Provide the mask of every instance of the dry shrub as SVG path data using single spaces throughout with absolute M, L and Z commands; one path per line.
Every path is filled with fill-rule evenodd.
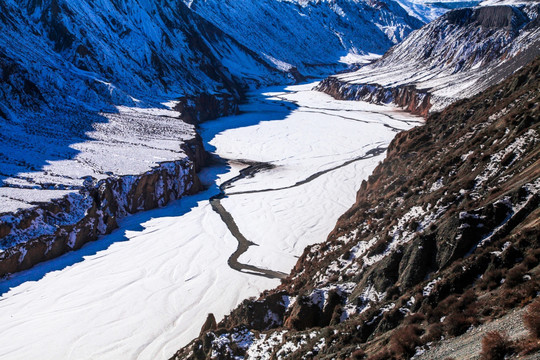
M 431 342 L 440 340 L 443 334 L 443 325 L 439 322 L 430 325 L 427 329 L 426 333 L 423 337 L 423 341 L 427 343 L 427 342 Z
M 538 260 L 534 255 L 530 254 L 526 256 L 522 262 L 528 269 L 531 269 L 538 265 Z
M 405 320 L 407 324 L 418 324 L 422 323 L 425 319 L 425 315 L 421 313 L 415 313 L 410 315 L 409 315 Z
M 536 339 L 540 339 L 540 299 L 536 299 L 529 307 L 527 311 L 523 316 L 523 320 L 526 327 L 530 332 L 532 337 Z
M 455 310 L 455 306 L 458 300 L 458 298 L 456 294 L 451 294 L 443 300 L 438 303 L 437 308 L 436 308 L 441 315 L 447 314 Z
M 391 360 L 395 359 L 395 358 L 391 352 L 389 350 L 385 349 L 375 354 L 368 358 L 368 360 Z
M 475 321 L 472 317 L 464 315 L 464 314 L 460 312 L 458 313 L 454 313 L 447 316 L 444 321 L 443 324 L 448 334 L 454 336 L 458 336 L 466 332 L 467 330 Z
M 356 349 L 351 355 L 351 359 L 355 360 L 359 360 L 364 358 L 365 356 L 365 352 L 361 349 Z
M 519 342 L 518 347 L 519 351 L 521 355 L 527 355 L 535 353 L 539 351 L 540 351 L 540 339 L 527 338 L 522 341 Z
M 511 288 L 513 288 L 519 284 L 523 282 L 523 278 L 527 271 L 528 270 L 526 266 L 522 264 L 520 264 L 513 267 L 513 268 L 508 271 L 505 282 L 505 285 Z
M 390 350 L 396 357 L 401 358 L 408 358 L 413 355 L 414 355 L 416 347 L 422 344 L 422 342 L 419 336 L 421 333 L 421 329 L 414 325 L 408 325 L 397 330 L 393 333 L 390 343 Z
M 368 255 L 373 256 L 381 254 L 385 251 L 388 245 L 392 238 L 389 236 L 385 236 L 381 238 L 370 248 Z
M 497 308 L 501 309 L 509 309 L 515 307 L 520 301 L 522 297 L 520 292 L 515 289 L 511 288 L 503 288 L 500 292 L 497 297 L 499 300 L 497 303 Z
M 498 269 L 492 269 L 494 270 L 487 271 L 479 282 L 479 287 L 483 290 L 492 290 L 498 287 L 500 284 L 503 277 L 503 273 L 502 270 Z
M 496 331 L 486 333 L 482 341 L 482 351 L 480 355 L 482 360 L 504 360 L 505 356 L 513 352 L 513 348 L 512 343 L 507 335 Z

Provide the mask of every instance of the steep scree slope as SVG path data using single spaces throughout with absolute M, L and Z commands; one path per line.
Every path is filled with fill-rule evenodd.
M 458 9 L 449 12 L 410 35 L 402 42 L 388 51 L 380 60 L 357 71 L 333 76 L 322 82 L 318 89 L 328 93 L 339 99 L 362 100 L 378 103 L 393 103 L 405 107 L 412 112 L 426 115 L 429 109 L 439 111 L 455 100 L 469 97 L 500 81 L 540 55 L 540 29 L 538 15 L 540 4 L 534 3 L 524 6 L 500 6 Z
M 540 170 L 540 58 L 502 83 L 468 100 L 458 101 L 443 112 L 431 115 L 423 126 L 398 134 L 389 147 L 387 158 L 362 185 L 355 204 L 338 222 L 327 242 L 307 248 L 289 277 L 276 289 L 262 294 L 260 298 L 247 300 L 220 323 L 208 322 L 200 337 L 175 355 L 173 359 L 233 358 L 237 356 L 251 358 L 299 358 L 343 359 L 347 358 L 396 359 L 408 358 L 424 346 L 436 346 L 438 340 L 462 334 L 471 326 L 499 317 L 529 302 L 540 290 L 539 210 Z

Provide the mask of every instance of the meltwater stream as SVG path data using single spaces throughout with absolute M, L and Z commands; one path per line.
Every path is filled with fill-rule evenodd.
M 244 299 L 279 284 L 278 278 L 289 272 L 307 245 L 324 241 L 339 217 L 354 203 L 356 191 L 384 155 L 384 150 L 397 132 L 419 124 L 420 119 L 390 108 L 358 102 L 337 101 L 327 95 L 309 90 L 316 84 L 267 89 L 251 96 L 240 115 L 205 123 L 201 127 L 201 134 L 209 151 L 222 160 L 201 172 L 201 178 L 208 186 L 208 191 L 176 201 L 164 208 L 133 215 L 123 220 L 118 230 L 76 251 L 18 274 L 0 284 L 0 359 L 166 359 L 197 335 L 209 311 L 221 318 Z M 265 164 L 241 173 L 249 164 Z

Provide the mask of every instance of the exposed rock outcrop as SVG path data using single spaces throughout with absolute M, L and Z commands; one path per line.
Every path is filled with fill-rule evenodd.
M 208 120 L 223 116 L 233 115 L 238 113 L 238 100 L 232 96 L 227 94 L 218 95 L 204 94 L 196 96 L 185 96 L 180 98 L 178 103 L 175 107 L 175 110 L 179 111 L 183 120 L 191 124 L 195 125 Z
M 61 199 L 35 206 L 34 208 L 0 216 L 0 243 L 5 250 L 0 255 L 0 276 L 27 269 L 40 262 L 52 259 L 72 250 L 78 249 L 87 242 L 95 240 L 101 235 L 107 234 L 117 227 L 117 221 L 126 215 L 166 205 L 169 201 L 200 191 L 202 187 L 196 173 L 205 157 L 205 153 L 199 138 L 185 144 L 189 158 L 165 163 L 143 174 L 118 177 L 113 176 L 97 182 L 87 179 L 84 190 L 67 195 Z
M 209 313 L 206 320 L 201 329 L 201 331 L 200 335 L 202 335 L 209 331 L 211 331 L 216 330 L 217 326 L 216 320 L 214 314 L 210 313 Z
M 427 116 L 432 105 L 430 101 L 431 96 L 428 91 L 420 91 L 413 85 L 409 85 L 393 87 L 385 87 L 378 84 L 370 85 L 372 84 L 349 84 L 334 77 L 330 77 L 325 79 L 317 86 L 317 90 L 324 92 L 339 100 L 345 100 L 364 101 L 379 104 L 388 104 L 392 103 L 414 114 L 418 115 Z

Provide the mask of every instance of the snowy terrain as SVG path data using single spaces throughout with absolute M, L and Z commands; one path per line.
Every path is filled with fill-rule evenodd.
M 124 219 L 113 233 L 76 251 L 17 274 L 0 283 L 0 358 L 4 359 L 96 359 L 166 359 L 198 334 L 207 312 L 213 312 L 219 319 L 245 298 L 277 285 L 279 281 L 230 269 L 227 260 L 237 247 L 237 241 L 207 200 L 220 192 L 216 185 L 236 176 L 242 167 L 241 161 L 266 162 L 276 166 L 232 183 L 221 203 L 232 216 L 242 234 L 254 244 L 239 259 L 240 263 L 285 272 L 290 270 L 306 245 L 324 241 L 339 216 L 354 203 L 356 190 L 384 155 L 383 150 L 399 130 L 410 128 L 421 123 L 420 119 L 390 108 L 358 102 L 337 101 L 324 94 L 310 91 L 314 84 L 282 88 L 273 88 L 251 96 L 251 101 L 242 108 L 242 115 L 204 123 L 201 130 L 208 148 L 223 159 L 229 159 L 229 165 L 216 165 L 204 171 L 200 176 L 209 186 L 208 190 L 197 195 L 186 197 L 166 207 L 137 214 Z
M 388 51 L 379 61 L 353 72 L 341 74 L 331 77 L 334 92 L 345 93 L 352 99 L 361 99 L 385 103 L 397 100 L 392 95 L 393 90 L 408 87 L 415 88 L 421 94 L 430 94 L 431 111 L 439 111 L 454 101 L 471 96 L 500 81 L 540 55 L 540 28 L 537 21 L 540 5 L 533 2 L 526 6 L 481 7 L 472 9 L 461 9 L 452 11 L 414 32 L 402 42 Z
M 0 123 L 2 130 L 0 152 L 0 249 L 4 250 L 42 235 L 52 236 L 58 229 L 46 219 L 48 231 L 26 230 L 37 214 L 21 216 L 16 211 L 31 211 L 52 201 L 74 196 L 89 204 L 88 197 L 79 196 L 79 192 L 105 179 L 147 173 L 160 165 L 185 159 L 185 154 L 181 147 L 194 136 L 194 128 L 177 120 L 181 113 L 172 109 L 181 99 L 189 99 L 185 105 L 196 113 L 208 109 L 209 104 L 196 102 L 197 96 L 226 97 L 233 108 L 245 90 L 263 85 L 292 83 L 303 77 L 295 68 L 313 72 L 329 71 L 340 60 L 345 63 L 362 62 L 376 57 L 422 23 L 391 1 L 387 6 L 373 5 L 369 1 L 341 0 L 337 3 L 265 1 L 261 2 L 241 1 L 226 5 L 209 1 L 200 2 L 133 0 L 123 1 L 9 0 L 0 3 Z M 17 271 L 15 264 L 0 270 L 0 274 Z M 47 240 L 45 255 L 31 255 L 35 259 L 47 255 L 52 242 Z M 215 109 L 217 114 L 232 113 Z
M 418 19 L 415 11 L 406 12 L 397 2 L 389 0 L 382 2 L 366 0 L 261 0 L 257 1 L 247 0 L 226 1 L 216 0 L 184 0 L 195 12 L 231 36 L 279 69 L 287 71 L 294 67 L 304 75 L 321 76 L 330 70 L 344 68 L 337 65 L 341 57 L 345 63 L 356 55 L 383 54 L 388 48 L 402 40 L 412 31 L 426 23 Z
M 479 4 L 481 0 L 445 0 L 441 1 L 423 0 L 396 0 L 411 16 L 414 16 L 426 23 L 431 22 L 451 9 L 469 7 L 473 7 Z
M 3 140 L 1 151 L 7 156 L 3 158 L 0 193 L 0 214 L 33 207 L 37 204 L 60 198 L 69 193 L 76 193 L 83 188 L 86 180 L 98 181 L 114 175 L 120 176 L 141 174 L 162 163 L 186 158 L 184 151 L 179 147 L 182 143 L 195 137 L 195 127 L 178 120 L 179 113 L 171 110 L 150 108 L 146 109 L 119 107 L 117 113 L 103 113 L 86 121 L 92 124 L 85 134 L 65 139 L 66 133 L 58 134 L 57 124 L 43 123 L 40 130 L 28 134 L 23 127 L 8 123 L 3 129 Z

